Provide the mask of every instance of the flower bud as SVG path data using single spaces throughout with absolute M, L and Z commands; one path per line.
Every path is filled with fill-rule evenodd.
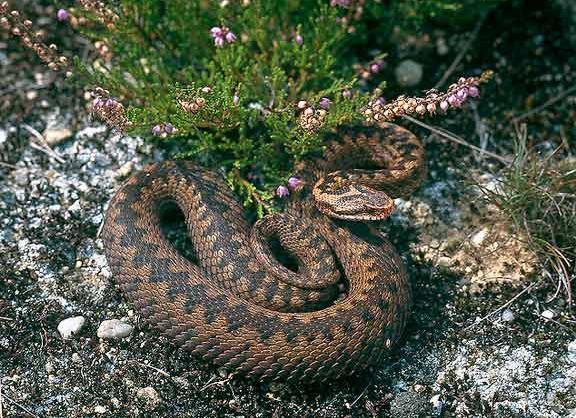
M 288 186 L 293 190 L 297 189 L 301 184 L 302 182 L 299 178 L 295 177 L 290 177 L 288 180 Z
M 287 197 L 290 193 L 288 188 L 282 185 L 276 189 L 276 195 L 281 198 Z

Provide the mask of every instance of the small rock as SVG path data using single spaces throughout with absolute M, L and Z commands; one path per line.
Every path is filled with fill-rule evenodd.
M 98 405 L 94 407 L 94 412 L 98 414 L 105 414 L 107 413 L 107 409 L 106 407 L 101 405 Z
M 572 363 L 576 364 L 576 340 L 573 340 L 573 341 L 569 343 L 567 348 L 568 354 L 568 358 Z
M 190 385 L 190 384 L 186 378 L 179 376 L 175 376 L 174 378 L 173 376 L 173 381 L 175 384 L 183 389 L 188 389 Z
M 437 265 L 440 267 L 450 267 L 452 262 L 452 260 L 450 257 L 444 256 L 440 256 L 437 261 Z
M 506 310 L 502 311 L 501 316 L 502 321 L 508 322 L 512 322 L 515 318 L 514 312 L 509 309 L 504 309 Z
M 420 83 L 423 75 L 423 68 L 421 64 L 412 60 L 408 59 L 403 61 L 396 67 L 395 72 L 395 76 L 398 84 L 404 87 L 411 87 L 415 86 Z
M 142 388 L 138 389 L 137 393 L 137 397 L 144 401 L 150 409 L 155 409 L 161 402 L 161 398 L 157 391 L 153 387 L 149 386 Z
M 73 213 L 77 213 L 81 211 L 81 209 L 80 200 L 76 200 L 68 209 L 69 212 Z
M 48 374 L 50 374 L 54 372 L 54 367 L 53 363 L 49 362 L 47 362 L 45 366 L 45 369 Z
M 49 129 L 44 132 L 44 136 L 48 144 L 52 146 L 60 143 L 66 139 L 72 137 L 72 131 L 68 128 L 61 128 L 59 129 Z
M 116 338 L 123 338 L 131 334 L 133 328 L 131 325 L 124 322 L 116 319 L 106 320 L 101 323 L 97 331 L 97 337 L 107 339 Z
M 35 100 L 38 96 L 38 92 L 34 90 L 29 90 L 31 91 L 26 92 L 26 98 L 30 101 Z
M 549 320 L 553 319 L 556 317 L 556 313 L 554 311 L 547 309 L 548 310 L 544 310 L 541 314 L 542 317 Z
M 488 235 L 489 230 L 486 228 L 484 228 L 473 235 L 470 240 L 471 244 L 475 247 L 480 247 Z
M 443 404 L 442 400 L 440 399 L 440 395 L 435 395 L 430 399 L 430 403 L 432 404 L 433 413 L 435 416 L 439 416 L 442 414 Z
M 420 393 L 424 391 L 425 391 L 426 387 L 420 384 L 415 384 L 413 388 L 415 392 Z
M 436 43 L 436 47 L 438 55 L 443 56 L 449 53 L 449 48 L 446 42 L 445 38 L 442 37 L 437 39 Z
M 116 177 L 119 178 L 127 177 L 130 174 L 134 167 L 134 164 L 130 161 L 128 161 L 119 168 L 116 173 Z
M 68 339 L 79 332 L 85 323 L 85 318 L 82 316 L 78 316 L 69 318 L 63 320 L 58 324 L 57 329 L 63 339 Z

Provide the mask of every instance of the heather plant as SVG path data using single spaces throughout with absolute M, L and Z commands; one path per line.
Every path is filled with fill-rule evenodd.
M 380 73 L 387 54 L 379 49 L 365 55 L 352 54 L 348 46 L 367 33 L 365 17 L 372 21 L 389 17 L 396 10 L 410 16 L 410 8 L 387 7 L 377 2 L 358 0 L 225 0 L 221 1 L 157 0 L 121 0 L 113 2 L 78 0 L 73 4 L 61 4 L 54 19 L 62 24 L 68 24 L 92 42 L 94 55 L 88 60 L 71 59 L 57 52 L 57 46 L 44 44 L 41 35 L 33 32 L 33 23 L 26 20 L 6 2 L 0 4 L 0 24 L 35 52 L 53 71 L 60 71 L 90 89 L 92 100 L 88 107 L 91 114 L 119 132 L 147 136 L 175 149 L 177 158 L 192 158 L 204 165 L 223 169 L 230 183 L 244 198 L 246 204 L 254 204 L 260 214 L 270 207 L 273 196 L 284 197 L 290 193 L 289 179 L 293 163 L 321 149 L 323 133 L 339 125 L 361 123 L 382 123 L 407 115 L 421 116 L 441 114 L 460 107 L 468 100 L 480 96 L 479 85 L 489 77 L 461 77 L 444 91 L 429 90 L 421 97 L 400 97 L 386 102 L 383 96 L 386 85 Z M 455 2 L 425 2 L 427 14 L 431 7 Z

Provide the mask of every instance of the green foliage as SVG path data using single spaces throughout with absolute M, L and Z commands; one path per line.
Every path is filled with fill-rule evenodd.
M 355 73 L 338 58 L 346 45 L 347 29 L 338 22 L 338 15 L 348 11 L 331 6 L 324 0 L 286 0 L 278 1 L 254 0 L 245 6 L 239 1 L 231 1 L 224 8 L 217 1 L 161 0 L 120 0 L 114 11 L 120 16 L 113 29 L 98 23 L 95 15 L 77 9 L 92 23 L 79 28 L 89 39 L 103 41 L 114 53 L 111 64 L 100 58 L 88 65 L 80 65 L 81 80 L 106 89 L 126 106 L 132 133 L 150 136 L 152 127 L 168 121 L 177 128 L 177 133 L 164 140 L 178 143 L 179 157 L 194 158 L 206 164 L 238 170 L 244 178 L 256 169 L 259 176 L 252 176 L 260 187 L 267 189 L 287 178 L 292 160 L 321 147 L 321 132 L 342 123 L 360 120 L 359 108 L 369 99 L 360 95 L 344 98 L 341 93 L 355 84 Z M 322 97 L 330 98 L 332 105 L 320 131 L 307 131 L 298 125 L 296 102 L 304 100 L 316 108 Z M 215 26 L 227 26 L 239 39 L 220 48 L 215 46 L 209 30 Z M 185 107 L 196 102 L 203 104 L 198 110 L 191 111 Z M 304 37 L 301 45 L 294 40 L 297 35 Z M 264 199 L 270 198 L 268 194 L 258 193 Z
M 328 0 L 192 0 L 117 0 L 111 10 L 118 18 L 113 25 L 106 24 L 97 8 L 85 6 L 93 0 L 84 0 L 83 6 L 73 10 L 73 15 L 88 20 L 77 28 L 93 42 L 103 42 L 111 51 L 111 58 L 104 55 L 86 64 L 76 61 L 76 72 L 81 82 L 105 89 L 125 106 L 130 125 L 129 133 L 152 137 L 153 126 L 169 123 L 177 129 L 160 140 L 177 151 L 177 157 L 194 159 L 205 165 L 222 168 L 239 180 L 234 184 L 250 205 L 256 200 L 259 211 L 272 196 L 265 192 L 285 181 L 295 160 L 321 148 L 323 132 L 341 124 L 359 122 L 362 118 L 360 110 L 370 99 L 368 90 L 373 88 L 378 95 L 385 84 L 364 80 L 361 87 L 356 86 L 358 75 L 352 64 L 359 60 L 383 58 L 368 51 L 348 50 L 347 46 L 370 45 L 366 36 L 370 22 L 363 22 L 361 16 L 380 22 L 401 22 L 391 17 L 399 15 L 410 22 L 422 21 L 439 13 L 457 13 L 464 8 L 477 9 L 470 0 L 394 0 L 388 6 L 377 1 L 365 3 L 369 13 L 358 13 L 361 1 L 351 0 L 348 8 L 334 5 Z M 304 110 L 296 105 L 305 99 L 307 107 L 318 109 L 321 98 L 329 98 L 332 104 L 316 128 L 299 119 Z M 235 42 L 226 42 L 220 47 L 216 46 L 210 31 L 215 26 L 231 31 L 237 38 Z M 492 4 L 498 0 L 486 0 L 479 3 Z

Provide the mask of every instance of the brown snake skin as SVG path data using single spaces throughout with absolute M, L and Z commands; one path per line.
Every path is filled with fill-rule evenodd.
M 400 336 L 410 309 L 411 295 L 406 269 L 393 246 L 365 223 L 349 221 L 384 219 L 394 206 L 391 198 L 408 195 L 420 184 L 425 172 L 422 144 L 414 135 L 400 127 L 389 124 L 379 128 L 356 127 L 342 128 L 328 135 L 324 157 L 301 164 L 297 172 L 304 183 L 292 197 L 285 213 L 266 216 L 251 228 L 243 216 L 243 210 L 221 176 L 184 161 L 169 161 L 149 166 L 129 179 L 116 194 L 109 205 L 102 234 L 107 259 L 117 283 L 147 321 L 181 346 L 216 364 L 242 374 L 266 380 L 319 381 L 351 374 L 375 364 Z M 160 229 L 160 217 L 164 203 L 175 202 L 183 212 L 197 262 L 189 261 L 172 246 Z M 297 268 L 289 269 L 276 260 L 272 251 L 272 237 L 297 261 Z M 337 296 L 344 285 L 347 297 Z

